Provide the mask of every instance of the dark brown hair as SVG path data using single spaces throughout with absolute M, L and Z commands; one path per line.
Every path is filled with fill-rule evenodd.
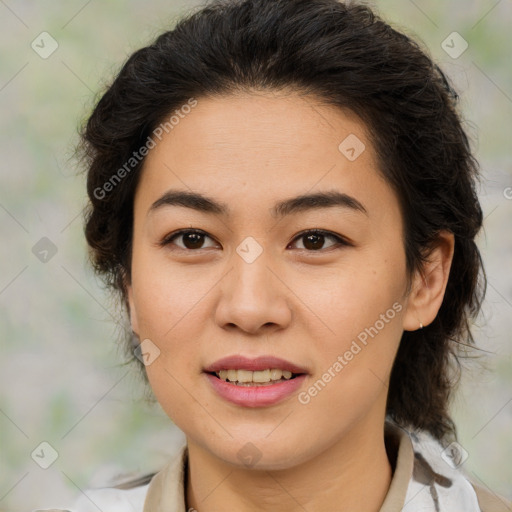
M 474 186 L 479 171 L 456 107 L 458 97 L 446 76 L 414 40 L 395 30 L 365 6 L 341 3 L 334 0 L 228 0 L 213 2 L 179 22 L 175 29 L 161 34 L 152 44 L 133 53 L 100 99 L 82 131 L 80 149 L 86 161 L 89 202 L 85 230 L 95 270 L 126 300 L 124 279 L 130 279 L 130 267 L 134 193 L 144 160 L 138 153 L 159 124 L 191 99 L 257 88 L 271 90 L 292 89 L 313 95 L 329 104 L 355 112 L 366 125 L 379 158 L 380 171 L 396 192 L 402 209 L 405 226 L 405 251 L 409 275 L 421 268 L 441 229 L 455 234 L 455 252 L 444 300 L 435 321 L 420 331 L 404 332 L 392 371 L 386 412 L 401 425 L 430 431 L 437 439 L 456 432 L 447 408 L 455 383 L 453 369 L 458 370 L 461 344 L 474 344 L 468 322 L 478 314 L 485 290 L 485 275 L 474 239 L 482 224 L 482 213 Z

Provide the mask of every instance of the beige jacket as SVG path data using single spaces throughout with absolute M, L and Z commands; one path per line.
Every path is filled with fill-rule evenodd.
M 461 470 L 449 465 L 446 457 L 442 457 L 443 447 L 427 435 L 410 433 L 391 423 L 386 423 L 386 444 L 394 470 L 391 485 L 379 512 L 512 512 L 512 503 L 471 481 Z M 99 509 L 105 512 L 188 512 L 186 508 L 184 483 L 187 469 L 188 457 L 186 445 L 182 445 L 175 457 L 158 473 L 137 482 L 126 483 L 115 488 L 98 489 L 87 492 L 87 496 L 82 496 L 70 512 L 95 512 Z

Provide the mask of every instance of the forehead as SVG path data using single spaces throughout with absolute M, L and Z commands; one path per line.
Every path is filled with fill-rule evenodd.
M 201 163 L 207 167 L 222 165 L 223 161 L 236 157 L 240 158 L 239 170 L 251 158 L 254 164 L 283 162 L 290 158 L 297 161 L 306 156 L 311 163 L 311 158 L 339 160 L 339 143 L 349 135 L 356 135 L 361 140 L 366 138 L 365 127 L 353 113 L 320 103 L 319 99 L 311 95 L 307 96 L 292 92 L 247 92 L 228 95 L 199 98 L 195 107 L 181 117 L 173 116 L 174 125 L 167 127 L 156 147 L 148 154 L 147 163 L 151 164 L 152 160 L 169 157 L 170 151 L 179 152 L 181 161 L 204 159 Z M 215 160 L 208 159 L 215 154 Z
M 180 189 L 194 191 L 218 198 L 227 204 L 237 203 L 244 208 L 266 207 L 280 199 L 318 190 L 334 190 L 354 196 L 359 193 L 359 202 L 368 201 L 372 194 L 380 196 L 379 201 L 396 201 L 392 192 L 380 175 L 375 155 L 364 125 L 355 114 L 321 103 L 318 98 L 291 93 L 253 92 L 197 99 L 197 104 L 164 132 L 146 158 L 137 194 L 139 203 L 144 201 L 146 209 L 168 189 Z

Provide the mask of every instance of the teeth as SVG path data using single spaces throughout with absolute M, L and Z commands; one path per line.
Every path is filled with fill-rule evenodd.
M 271 379 L 271 371 L 272 370 L 268 369 L 267 370 L 257 371 L 252 372 L 252 381 L 255 382 L 260 383 L 269 382 Z
M 283 373 L 281 370 L 277 369 L 271 369 L 270 372 L 270 378 L 273 380 L 279 380 L 283 374 Z
M 253 379 L 253 372 L 245 370 L 238 370 L 238 379 L 237 377 L 238 382 L 244 382 L 242 383 L 251 382 Z
M 253 382 L 256 383 L 268 383 L 272 381 L 278 381 L 282 379 L 289 380 L 292 376 L 292 372 L 287 370 L 275 369 L 268 369 L 259 371 L 255 371 L 228 369 L 230 370 L 222 370 L 215 373 L 220 379 L 232 382 L 249 383 Z

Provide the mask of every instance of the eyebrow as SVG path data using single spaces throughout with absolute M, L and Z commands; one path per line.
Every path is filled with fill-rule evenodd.
M 283 200 L 276 203 L 271 210 L 271 216 L 281 218 L 290 215 L 311 210 L 316 210 L 325 208 L 340 207 L 359 212 L 368 215 L 366 208 L 358 200 L 353 197 L 335 190 L 301 195 Z M 169 190 L 151 205 L 148 214 L 163 207 L 170 206 L 180 206 L 192 209 L 197 211 L 214 215 L 229 216 L 230 210 L 227 204 L 218 201 L 212 198 L 199 193 L 187 191 L 175 190 Z

